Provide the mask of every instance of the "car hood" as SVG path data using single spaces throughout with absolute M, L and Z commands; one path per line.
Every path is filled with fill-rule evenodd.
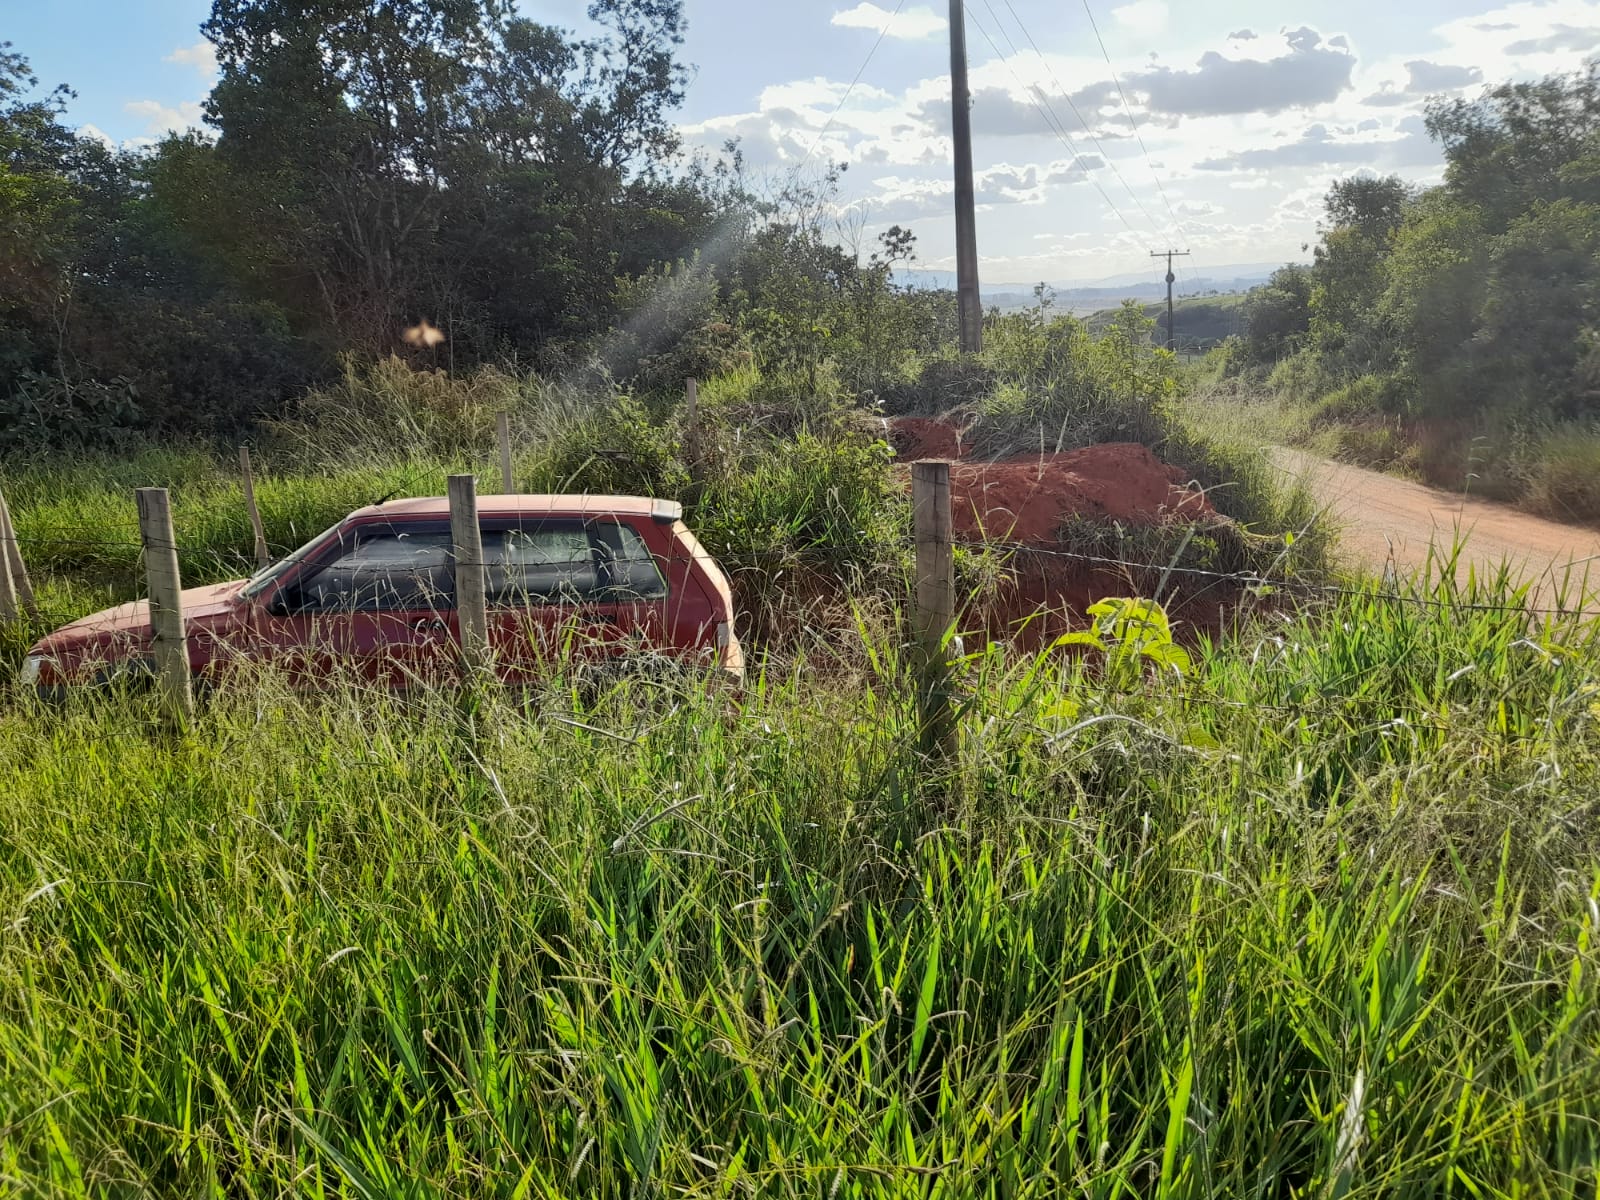
M 41 641 L 34 651 L 46 653 L 65 649 L 73 645 L 123 636 L 146 637 L 151 633 L 149 600 L 139 600 L 96 612 L 62 627 Z M 205 621 L 237 610 L 237 594 L 247 581 L 237 580 L 225 583 L 187 589 L 182 592 L 182 603 L 186 623 Z

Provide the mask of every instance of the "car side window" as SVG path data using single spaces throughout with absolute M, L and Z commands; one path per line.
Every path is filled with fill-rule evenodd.
M 448 532 L 405 532 L 385 530 L 358 533 L 356 544 L 298 586 L 298 611 L 313 613 L 402 611 L 445 611 L 455 608 L 452 545 Z
M 506 528 L 489 528 L 483 532 L 487 599 L 490 605 L 505 607 L 580 603 L 593 600 L 599 587 L 599 573 L 590 537 L 579 522 L 529 522 Z
M 623 602 L 661 599 L 667 595 L 667 587 L 658 563 L 641 535 L 634 528 L 615 520 L 593 521 L 589 527 L 599 555 L 602 577 L 601 584 L 604 597 L 608 602 Z

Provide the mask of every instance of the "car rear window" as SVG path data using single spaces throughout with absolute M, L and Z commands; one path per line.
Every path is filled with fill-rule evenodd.
M 530 604 L 574 603 L 592 598 L 600 587 L 599 572 L 590 536 L 581 524 L 575 523 L 548 523 L 487 530 L 483 534 L 488 603 L 499 606 L 524 606 Z
M 664 575 L 640 532 L 612 517 L 586 520 L 486 520 L 482 531 L 487 601 L 496 608 L 599 603 L 622 603 L 658 600 L 668 595 Z M 450 611 L 456 607 L 453 545 L 445 529 L 407 530 L 389 525 L 329 532 L 343 547 L 334 559 L 296 587 L 296 612 Z
M 590 531 L 597 544 L 601 565 L 606 599 L 615 602 L 661 599 L 667 595 L 667 586 L 657 561 L 642 537 L 634 528 L 617 521 L 596 521 L 590 523 Z
M 483 531 L 488 602 L 498 607 L 583 603 L 618 603 L 658 599 L 668 594 L 664 578 L 644 539 L 636 531 L 614 519 L 487 522 Z

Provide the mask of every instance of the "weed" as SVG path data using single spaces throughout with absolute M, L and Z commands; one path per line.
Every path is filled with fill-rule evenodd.
M 1176 668 L 1107 674 L 1092 658 L 977 652 L 964 687 L 961 747 L 936 779 L 921 760 L 895 643 L 863 625 L 864 675 L 847 685 L 758 670 L 743 701 L 626 681 L 583 710 L 488 697 L 468 722 L 450 696 L 294 695 L 269 676 L 219 694 L 182 741 L 159 733 L 139 697 L 79 702 L 56 714 L 13 703 L 0 727 L 0 1172 L 28 1194 L 403 1193 L 414 1188 L 508 1194 L 1180 1196 L 1570 1194 L 1593 1190 L 1600 1147 L 1600 849 L 1592 804 L 1600 786 L 1596 626 L 1576 616 L 1529 621 L 1502 580 L 1461 583 L 1441 569 L 1410 604 L 1359 591 L 1322 608 L 1272 615 Z M 1100 615 L 1114 644 L 1160 649 L 1138 604 Z

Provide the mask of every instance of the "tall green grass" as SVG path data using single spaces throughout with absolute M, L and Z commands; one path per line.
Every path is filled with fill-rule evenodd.
M 162 735 L 138 698 L 0 713 L 0 1176 L 19 1195 L 251 1195 L 1268 1197 L 1593 1195 L 1600 1152 L 1600 649 L 1590 620 L 1528 617 L 1505 579 L 1459 584 L 1447 570 L 1412 604 L 1361 591 L 1304 613 L 1265 614 L 1197 654 L 1187 674 L 1107 670 L 1097 654 L 1017 660 L 991 648 L 963 664 L 960 753 L 944 767 L 923 761 L 892 629 L 864 628 L 860 680 L 757 674 L 744 698 L 623 688 L 579 709 L 556 686 L 539 702 L 290 694 L 267 679 L 222 692 L 185 737 Z

